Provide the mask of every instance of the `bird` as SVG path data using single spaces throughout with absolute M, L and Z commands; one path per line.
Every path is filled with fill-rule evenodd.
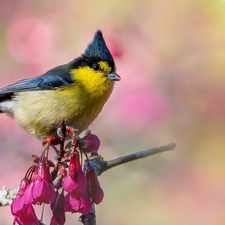
M 28 79 L 21 80 L 13 84 L 7 86 L 0 89 L 0 113 L 5 113 L 15 119 L 19 126 L 36 139 L 40 140 L 44 140 L 50 137 L 57 137 L 57 128 L 60 127 L 62 119 L 65 121 L 65 124 L 79 130 L 78 133 L 84 131 L 97 117 L 113 91 L 115 81 L 120 81 L 121 77 L 116 72 L 116 68 L 114 60 L 106 44 L 101 30 L 97 30 L 92 41 L 87 46 L 83 54 L 68 63 L 56 67 L 37 77 Z

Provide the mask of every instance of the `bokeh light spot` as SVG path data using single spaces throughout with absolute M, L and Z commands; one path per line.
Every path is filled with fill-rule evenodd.
M 140 88 L 142 89 L 136 88 L 138 89 L 133 90 L 121 99 L 118 108 L 120 108 L 124 120 L 123 120 L 126 125 L 127 126 L 138 127 L 143 125 L 147 123 L 149 125 L 155 125 L 165 118 L 169 111 L 169 107 L 166 98 L 160 93 L 153 89 L 149 90 L 146 88 Z
M 13 58 L 20 62 L 28 64 L 36 64 L 41 62 L 46 59 L 51 47 L 53 39 L 52 30 L 50 26 L 44 21 L 38 18 L 31 17 L 23 18 L 14 20 L 9 27 L 7 33 L 6 38 L 8 50 Z

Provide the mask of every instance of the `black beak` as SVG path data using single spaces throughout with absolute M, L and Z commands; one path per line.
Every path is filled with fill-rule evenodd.
M 121 77 L 117 74 L 114 72 L 111 73 L 107 75 L 107 79 L 113 81 L 120 81 L 121 79 Z

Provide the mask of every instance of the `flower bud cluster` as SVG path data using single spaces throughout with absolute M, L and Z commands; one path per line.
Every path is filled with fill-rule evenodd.
M 75 139 L 73 147 L 70 151 L 70 160 L 68 172 L 65 167 L 65 162 L 58 164 L 59 166 L 57 182 L 54 188 L 49 166 L 54 166 L 54 163 L 48 159 L 48 151 L 50 144 L 51 138 L 46 142 L 48 146 L 43 152 L 41 157 L 33 156 L 34 162 L 37 164 L 29 168 L 25 176 L 21 181 L 20 188 L 18 193 L 11 206 L 11 211 L 14 217 L 14 224 L 18 223 L 20 225 L 40 225 L 34 210 L 33 205 L 50 204 L 53 214 L 50 225 L 61 225 L 65 224 L 65 212 L 69 212 L 74 213 L 78 212 L 86 215 L 91 209 L 93 203 L 98 204 L 102 201 L 104 194 L 101 188 L 96 175 L 95 170 L 91 167 L 87 158 L 88 167 L 84 173 L 82 169 L 82 159 L 81 155 L 83 151 L 87 157 L 85 150 L 86 148 L 88 152 L 97 151 L 101 142 L 96 135 L 89 134 L 83 138 L 82 148 L 80 148 Z

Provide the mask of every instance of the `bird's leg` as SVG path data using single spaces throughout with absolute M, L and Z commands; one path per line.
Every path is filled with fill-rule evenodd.
M 60 149 L 58 157 L 58 160 L 61 161 L 61 160 L 64 156 L 65 150 L 64 152 L 64 147 L 66 135 L 66 127 L 64 119 L 63 118 L 61 124 L 61 128 L 60 137 L 61 135 L 60 140 Z
M 57 157 L 58 159 L 59 151 L 55 146 L 56 145 L 51 144 L 51 146 L 55 151 L 57 155 Z

